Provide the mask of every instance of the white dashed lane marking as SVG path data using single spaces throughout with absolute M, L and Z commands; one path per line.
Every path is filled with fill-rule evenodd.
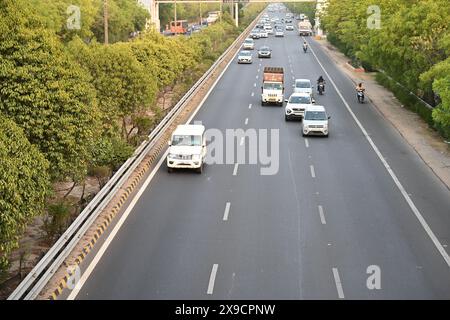
M 207 294 L 213 294 L 215 280 L 218 268 L 218 264 L 214 264 L 211 271 L 208 287 L 207 292 Z

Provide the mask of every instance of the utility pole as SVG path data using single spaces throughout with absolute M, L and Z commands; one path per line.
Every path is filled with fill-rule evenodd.
M 202 23 L 202 13 L 201 6 L 201 2 L 199 2 L 199 12 L 200 22 L 200 26 Z
M 176 26 L 177 16 L 177 9 L 176 5 L 177 7 L 176 1 L 177 0 L 175 0 L 174 7 L 174 18 L 175 24 Z
M 104 17 L 104 43 L 106 46 L 109 42 L 108 16 L 108 4 L 107 0 L 105 0 L 103 1 Z

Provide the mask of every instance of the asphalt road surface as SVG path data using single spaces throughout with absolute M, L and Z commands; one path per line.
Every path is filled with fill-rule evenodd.
M 446 257 L 450 243 L 450 192 L 398 133 L 369 101 L 358 105 L 353 84 L 333 63 L 311 37 L 306 38 L 312 49 L 305 54 L 301 48 L 302 38 L 294 31 L 285 31 L 285 37 L 255 40 L 257 48 L 266 43 L 273 49 L 273 58 L 260 60 L 254 51 L 252 65 L 238 65 L 235 58 L 194 118 L 210 129 L 279 129 L 279 169 L 276 175 L 260 175 L 261 164 L 251 165 L 215 164 L 206 166 L 202 175 L 187 171 L 168 173 L 164 161 L 99 260 L 90 263 L 91 273 L 81 281 L 81 289 L 72 293 L 71 298 L 82 299 L 405 299 L 450 299 L 450 268 Z M 317 105 L 324 105 L 331 117 L 329 138 L 301 136 L 300 121 L 284 122 L 284 107 L 260 105 L 261 78 L 264 66 L 281 66 L 285 69 L 286 97 L 290 95 L 294 78 L 308 78 L 314 82 L 322 74 L 327 82 L 325 95 L 316 97 Z M 379 289 L 369 289 L 367 283 L 374 270 L 379 271 Z M 387 163 L 382 162 L 368 139 L 373 142 Z M 366 136 L 351 114 L 349 108 L 367 132 Z M 371 277 L 368 283 L 377 284 Z

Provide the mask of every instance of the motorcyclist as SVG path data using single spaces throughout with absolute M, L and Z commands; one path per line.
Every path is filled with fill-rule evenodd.
M 364 92 L 365 90 L 365 88 L 364 88 L 362 83 L 358 83 L 358 85 L 356 87 L 356 91 L 359 92 Z
M 308 47 L 308 45 L 306 41 L 304 41 L 303 45 L 303 49 L 305 53 L 306 52 Z
M 317 81 L 317 91 L 319 91 L 319 85 L 322 84 L 323 86 L 323 92 L 325 89 L 325 81 L 323 77 L 321 76 L 320 76 Z
M 362 101 L 364 100 L 364 96 L 365 88 L 364 88 L 362 83 L 358 83 L 358 85 L 356 87 L 357 94 L 358 100 L 359 101 L 361 102 L 362 99 Z M 362 95 L 360 98 L 359 93 L 363 94 Z

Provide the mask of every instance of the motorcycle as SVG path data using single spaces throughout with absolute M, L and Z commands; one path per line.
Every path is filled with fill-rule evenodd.
M 324 91 L 324 83 L 322 82 L 318 84 L 318 91 L 319 95 L 323 95 Z
M 304 44 L 303 49 L 304 53 L 308 52 L 307 51 L 307 46 L 305 45 Z
M 359 90 L 358 92 L 357 90 L 357 94 L 358 102 L 360 103 L 364 103 L 364 92 L 363 90 Z

